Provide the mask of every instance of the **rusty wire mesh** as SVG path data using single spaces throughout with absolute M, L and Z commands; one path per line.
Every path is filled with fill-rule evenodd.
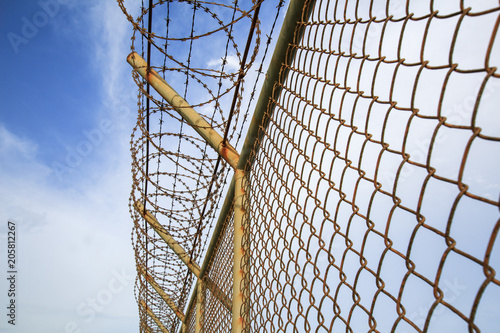
M 250 247 L 249 277 L 251 281 L 249 332 L 493 332 L 498 330 L 500 283 L 496 273 L 500 267 L 500 249 L 496 243 L 499 227 L 500 157 L 499 86 L 500 41 L 497 34 L 500 18 L 499 3 L 416 1 L 340 1 L 316 0 L 311 18 L 301 24 L 305 36 L 288 49 L 296 52 L 293 62 L 282 65 L 281 93 L 268 105 L 268 120 L 248 169 L 249 174 L 248 199 Z
M 234 233 L 233 226 L 233 212 L 229 212 L 224 222 L 223 231 L 218 239 L 215 252 L 210 259 L 207 274 L 210 279 L 220 287 L 220 291 L 225 295 L 215 295 L 207 289 L 207 302 L 205 305 L 205 332 L 227 332 L 231 331 L 231 310 L 224 306 L 220 299 L 224 296 L 232 300 L 233 276 L 233 237 Z
M 246 263 L 249 299 L 246 304 L 247 332 L 493 332 L 499 328 L 500 282 L 496 275 L 500 262 L 499 245 L 495 244 L 499 231 L 500 153 L 499 76 L 500 42 L 497 32 L 500 20 L 498 1 L 353 1 L 317 0 L 309 3 L 313 13 L 296 28 L 303 31 L 303 37 L 288 48 L 294 60 L 283 64 L 275 96 L 269 102 L 261 132 L 247 167 L 248 254 Z M 147 178 L 161 190 L 148 193 L 149 208 L 185 247 L 191 250 L 200 218 L 195 203 L 202 203 L 217 159 L 195 135 L 171 134 L 162 126 L 145 135 L 142 88 L 140 116 L 133 143 L 135 185 L 131 200 L 143 199 L 143 182 Z M 181 288 L 186 270 L 169 252 L 156 234 L 145 232 L 140 215 L 134 212 L 134 241 L 138 265 L 146 265 L 182 308 L 192 288 Z M 169 192 L 160 172 L 144 175 L 144 145 L 169 137 L 201 147 L 197 158 L 159 149 L 148 157 L 165 172 L 178 168 L 196 170 L 205 176 L 198 186 Z M 232 213 L 228 215 L 206 273 L 228 298 L 232 298 Z M 229 332 L 231 327 L 231 314 L 217 296 L 205 290 L 205 332 Z M 139 275 L 137 299 L 147 299 L 168 327 L 175 331 L 179 322 Z M 221 182 L 211 199 L 210 210 L 202 225 L 208 229 L 215 217 Z M 220 92 L 190 103 L 216 109 Z M 227 123 L 223 115 L 208 117 L 221 130 Z M 185 309 L 193 332 L 196 305 Z M 203 77 L 184 84 L 203 84 L 212 71 L 199 70 Z M 169 112 L 168 105 L 160 102 L 154 116 Z M 155 328 L 155 324 L 142 312 L 140 320 Z M 195 260 L 203 259 L 202 247 L 195 249 Z M 135 19 L 137 32 L 148 34 Z M 172 69 L 181 73 L 189 64 Z M 171 204 L 175 200 L 189 204 Z

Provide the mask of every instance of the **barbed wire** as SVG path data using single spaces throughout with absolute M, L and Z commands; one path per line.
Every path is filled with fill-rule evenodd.
M 131 212 L 134 222 L 132 237 L 138 270 L 144 269 L 163 289 L 180 309 L 184 308 L 193 284 L 193 275 L 152 229 L 142 225 L 142 214 L 134 209 L 134 203 L 143 201 L 146 209 L 158 219 L 186 251 L 191 254 L 193 261 L 200 261 L 220 202 L 222 189 L 227 183 L 228 169 L 224 163 L 216 168 L 218 157 L 207 145 L 180 117 L 156 92 L 147 92 L 147 83 L 134 71 L 133 78 L 139 88 L 139 115 L 131 139 L 133 185 L 130 202 Z M 248 40 L 243 31 L 249 31 L 254 12 L 261 2 L 234 2 L 231 6 L 224 3 L 197 1 L 155 1 L 151 8 L 142 8 L 138 18 L 133 18 L 127 11 L 123 1 L 117 0 L 118 4 L 134 27 L 132 39 L 132 50 L 136 48 L 137 35 L 141 35 L 141 47 L 152 44 L 151 67 L 168 81 L 173 79 L 178 92 L 183 85 L 184 98 L 205 117 L 214 128 L 222 133 L 227 129 L 227 140 L 231 141 L 236 132 L 240 138 L 244 126 L 239 117 L 246 76 L 255 65 L 261 67 L 266 55 L 260 57 L 260 64 L 255 64 L 260 46 L 260 21 L 255 22 L 256 28 L 255 33 L 251 34 L 247 48 L 248 58 L 240 54 L 238 44 Z M 177 331 L 180 323 L 174 312 L 168 307 L 142 275 L 138 274 L 135 293 L 139 306 L 141 328 L 150 327 L 155 331 L 157 326 L 141 304 L 143 300 L 167 329 Z M 226 47 L 211 52 L 211 59 L 221 59 L 208 67 L 206 57 L 200 60 L 198 55 L 201 41 L 208 38 L 211 44 L 221 39 Z M 182 7 L 191 8 L 190 28 L 176 26 L 171 17 L 175 15 L 178 21 Z M 153 31 L 149 32 L 144 27 L 145 17 L 153 12 Z M 224 100 L 235 94 L 236 102 L 231 112 Z M 207 27 L 207 18 L 214 22 L 210 31 L 198 34 L 194 31 Z M 154 23 L 162 21 L 161 14 L 166 18 L 164 26 L 165 34 L 155 31 L 159 25 Z M 184 54 L 178 49 L 184 44 L 189 45 Z M 146 173 L 147 163 L 157 166 Z M 146 109 L 149 110 L 150 126 L 148 131 Z M 230 127 L 228 117 L 231 113 L 235 116 Z M 144 183 L 149 184 L 150 190 L 144 191 Z M 243 118 L 247 119 L 249 110 L 247 109 Z M 180 75 L 184 75 L 184 81 L 179 81 Z M 143 149 L 149 145 L 149 154 Z M 211 108 L 211 116 L 206 115 Z M 145 102 L 151 103 L 148 109 Z M 238 86 L 241 91 L 235 93 Z M 235 60 L 239 63 L 236 69 Z M 184 14 L 182 20 L 187 21 Z

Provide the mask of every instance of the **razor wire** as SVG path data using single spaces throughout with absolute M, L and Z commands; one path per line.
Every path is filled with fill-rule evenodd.
M 147 281 L 143 271 L 165 291 L 179 309 L 184 310 L 193 287 L 193 275 L 155 232 L 142 219 L 146 209 L 156 218 L 191 256 L 191 260 L 200 263 L 219 203 L 222 189 L 226 186 L 227 166 L 222 162 L 219 168 L 218 156 L 196 132 L 154 91 L 147 92 L 147 84 L 135 71 L 132 76 L 139 88 L 138 103 L 138 120 L 131 137 L 133 187 L 130 200 L 130 210 L 134 223 L 132 238 L 138 270 L 135 292 L 140 314 L 141 330 L 159 330 L 158 326 L 148 310 L 171 332 L 178 329 L 181 322 Z M 256 83 L 261 73 L 253 73 L 263 66 L 274 28 L 265 23 L 267 38 L 265 51 L 260 50 L 261 23 L 258 19 L 245 51 L 238 46 L 247 44 L 247 36 L 255 11 L 263 3 L 259 1 L 208 2 L 204 1 L 154 1 L 152 6 L 146 8 L 143 1 L 140 14 L 135 18 L 128 11 L 123 0 L 117 0 L 118 4 L 133 26 L 132 51 L 139 45 L 144 57 L 145 45 L 152 46 L 151 67 L 170 83 L 214 128 L 224 134 L 228 142 L 238 142 L 256 89 Z M 271 13 L 275 13 L 274 23 L 278 20 L 283 1 L 267 1 L 272 7 Z M 252 76 L 251 98 L 244 97 L 245 79 Z M 152 30 L 146 29 L 149 14 L 153 18 Z M 144 205 L 143 211 L 138 211 L 137 202 Z M 230 99 L 234 98 L 233 107 L 229 111 Z M 194 319 L 187 324 L 194 326 Z

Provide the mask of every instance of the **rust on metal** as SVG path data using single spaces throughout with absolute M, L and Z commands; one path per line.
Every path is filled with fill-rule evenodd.
M 144 209 L 143 203 L 136 201 L 134 204 L 135 209 L 142 214 L 144 218 L 153 228 L 158 234 L 165 242 L 198 278 L 200 274 L 200 267 L 194 262 L 191 259 L 184 249 L 173 238 L 151 213 Z
M 184 314 L 176 305 L 172 300 L 153 278 L 142 266 L 138 266 L 139 270 L 140 273 L 144 276 L 146 280 L 156 291 L 182 322 L 186 319 Z
M 134 207 L 154 229 L 158 234 L 177 255 L 198 279 L 205 279 L 206 286 L 221 302 L 228 310 L 231 310 L 232 306 L 226 294 L 208 277 L 202 277 L 200 273 L 200 268 L 197 263 L 190 260 L 189 256 L 186 252 L 172 237 L 150 212 L 144 209 L 142 203 L 135 201 Z
M 197 285 L 196 296 L 197 294 L 196 311 L 196 322 L 195 333 L 203 333 L 204 331 L 205 309 L 205 291 L 204 284 L 202 280 L 198 280 Z
M 146 61 L 136 52 L 131 52 L 127 58 L 128 63 L 166 100 L 206 141 L 214 149 L 223 157 L 225 161 L 235 169 L 239 160 L 239 154 L 228 142 L 224 142 L 223 137 L 215 131 L 209 123 L 200 115 L 153 69 L 148 70 Z M 224 155 L 222 155 L 222 150 L 224 150 Z
M 139 303 L 152 320 L 153 320 L 161 331 L 163 333 L 170 333 L 161 321 L 147 305 L 144 300 L 140 300 Z
M 132 142 L 134 186 L 131 202 L 144 202 L 173 237 L 179 241 L 195 262 L 203 260 L 201 275 L 206 286 L 204 329 L 208 332 L 276 332 L 285 330 L 367 332 L 406 331 L 425 332 L 436 330 L 445 312 L 447 325 L 461 325 L 470 332 L 487 331 L 492 308 L 488 303 L 500 287 L 496 265 L 500 227 L 498 216 L 498 162 L 490 152 L 500 151 L 499 125 L 495 118 L 499 83 L 498 54 L 500 20 L 498 3 L 484 4 L 471 1 L 465 6 L 445 6 L 433 0 L 425 9 L 412 0 L 405 5 L 377 3 L 365 7 L 361 1 L 311 0 L 308 7 L 289 5 L 297 25 L 282 30 L 284 38 L 280 37 L 269 69 L 236 168 L 245 171 L 247 185 L 229 194 L 207 250 L 203 252 L 221 197 L 225 177 L 234 163 L 220 141 L 214 140 L 224 161 L 222 176 L 212 167 L 220 156 L 205 148 L 204 141 L 181 130 L 173 134 L 163 126 L 171 119 L 181 120 L 168 103 L 145 91 L 146 82 L 137 71 L 132 72 L 139 89 L 139 115 Z M 217 111 L 206 120 L 220 133 L 229 122 L 222 97 L 226 92 L 212 87 L 250 87 L 239 81 L 241 71 L 207 69 L 189 57 L 181 59 L 173 49 L 171 35 L 160 33 L 148 34 L 141 25 L 142 15 L 137 19 L 130 17 L 140 41 L 170 46 L 152 51 L 167 64 L 152 64 L 158 74 L 145 73 L 149 82 L 184 74 L 186 98 L 196 110 L 203 105 Z M 142 215 L 134 210 L 134 248 L 138 263 L 149 262 L 148 271 L 172 291 L 186 298 L 195 281 L 184 265 L 157 234 L 144 230 Z M 182 332 L 195 332 L 197 293 L 192 293 Z M 151 304 L 163 304 L 159 295 L 152 293 L 143 276 L 139 276 L 138 299 L 152 299 Z M 150 132 L 144 127 L 145 99 L 155 100 L 155 127 Z M 166 307 L 154 312 L 175 331 L 180 324 L 175 314 Z M 237 114 L 229 129 L 236 136 L 247 115 Z M 216 3 L 183 3 L 203 13 Z M 219 192 L 205 196 L 205 190 L 212 181 Z M 187 142 L 199 153 L 194 157 L 183 148 Z M 209 202 L 208 214 L 200 214 L 200 202 Z M 414 294 L 427 295 L 429 302 L 419 303 Z M 195 247 L 189 248 L 191 238 L 203 235 Z M 193 21 L 191 32 L 188 43 L 197 39 Z M 153 153 L 144 154 L 145 142 L 150 142 Z M 208 97 L 193 98 L 199 87 Z M 156 191 L 142 192 L 146 181 Z M 480 217 L 481 225 L 470 223 L 471 217 Z M 141 320 L 151 321 L 140 306 Z M 173 104 L 182 102 L 177 93 L 172 98 Z M 169 1 L 158 1 L 157 6 L 170 6 Z M 216 23 L 224 32 L 225 20 Z M 144 171 L 148 162 L 157 168 Z M 245 71 L 257 69 L 239 64 Z M 236 147 L 241 146 L 233 139 L 227 140 Z M 459 288 L 467 286 L 466 298 Z M 194 178 L 199 186 L 188 186 Z M 457 274 L 465 270 L 475 274 Z
M 243 170 L 237 169 L 235 173 L 235 188 L 234 211 L 234 264 L 233 268 L 234 272 L 233 277 L 233 303 L 232 308 L 233 312 L 232 325 L 232 332 L 237 333 L 244 332 L 246 328 L 246 319 L 248 309 L 245 308 L 245 293 L 247 292 L 246 277 L 248 273 L 248 262 L 245 262 L 245 229 L 247 221 L 244 207 L 246 200 L 245 196 L 246 176 Z

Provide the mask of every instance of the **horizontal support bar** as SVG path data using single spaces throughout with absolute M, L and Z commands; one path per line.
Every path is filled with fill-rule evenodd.
M 136 52 L 132 52 L 127 56 L 127 61 L 157 92 L 196 130 L 221 156 L 225 160 L 235 169 L 239 160 L 239 153 L 229 143 L 225 142 L 222 136 L 218 134 L 206 120 L 199 114 L 153 69 L 149 69 L 145 60 Z
M 149 211 L 145 210 L 143 204 L 137 201 L 133 204 L 135 208 L 153 228 L 157 233 L 177 255 L 186 265 L 195 276 L 200 277 L 200 267 L 196 263 L 192 261 L 189 255 L 177 242 L 163 227 L 157 220 Z
M 228 311 L 232 311 L 232 303 L 230 298 L 220 289 L 218 285 L 214 282 L 207 276 L 203 278 L 206 286 L 210 291 L 225 307 Z
M 149 224 L 157 233 L 187 266 L 190 270 L 198 279 L 202 279 L 200 272 L 200 267 L 193 261 L 182 247 L 173 238 L 149 211 L 145 210 L 143 204 L 138 201 L 134 202 L 134 208 L 140 213 Z M 229 298 L 208 276 L 203 278 L 207 287 L 215 297 L 217 297 L 222 304 L 230 311 L 231 311 L 232 306 Z
M 144 301 L 145 300 L 140 300 L 140 305 L 145 309 L 147 313 L 153 320 L 163 333 L 170 333 L 159 319 L 146 304 Z
M 141 321 L 141 325 L 144 330 L 148 333 L 153 333 L 153 331 L 146 323 Z
M 146 270 L 141 266 L 139 266 L 139 272 L 144 276 L 146 280 L 156 291 L 162 298 L 171 309 L 177 316 L 181 321 L 184 321 L 185 317 L 184 313 L 181 311 L 166 293 L 158 284 L 150 274 L 146 272 Z

